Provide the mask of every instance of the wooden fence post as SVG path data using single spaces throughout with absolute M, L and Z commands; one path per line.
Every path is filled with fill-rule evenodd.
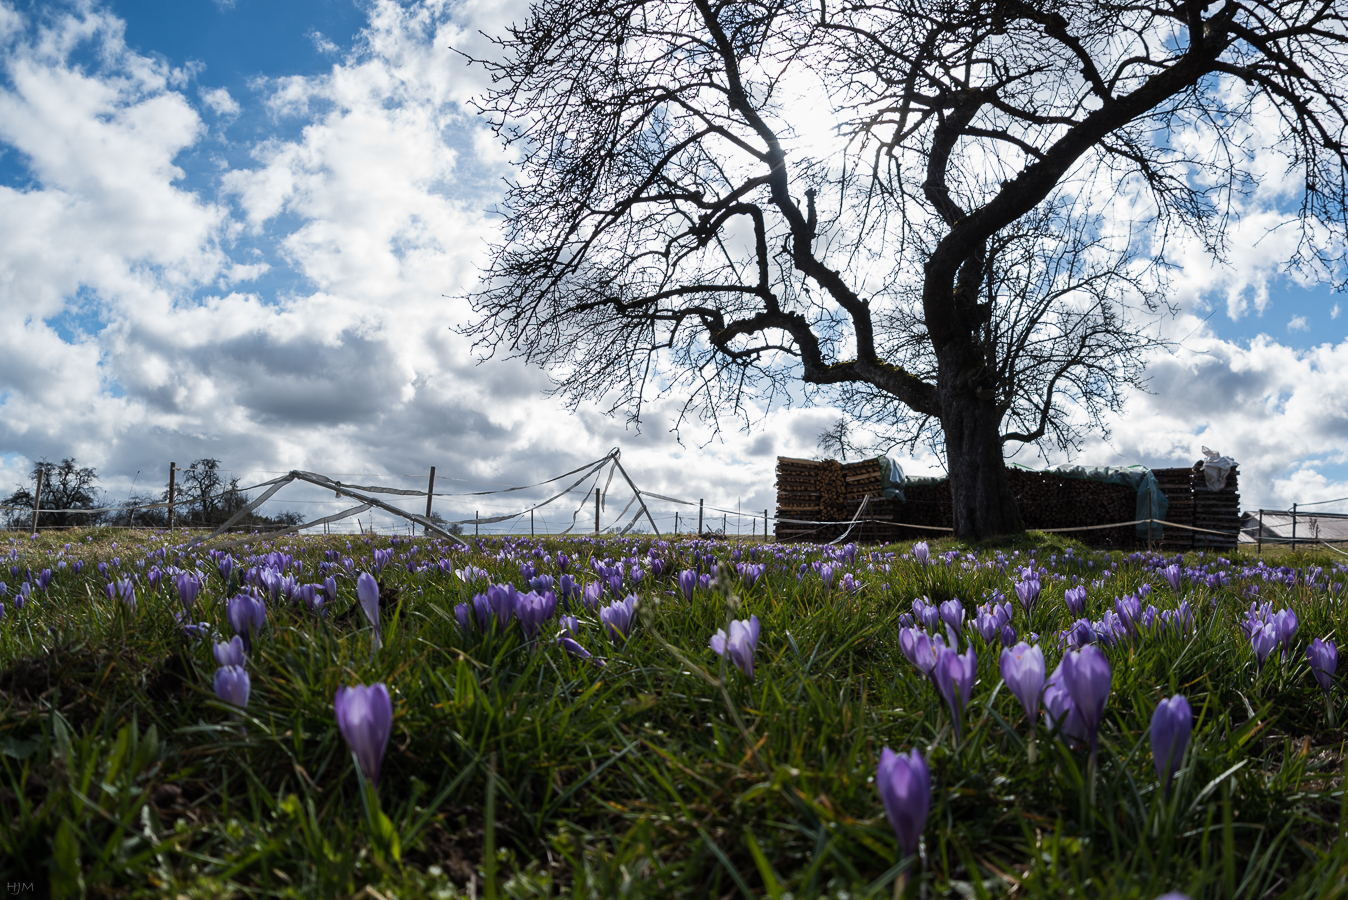
M 595 534 L 596 536 L 600 534 L 600 504 L 601 500 L 600 489 L 596 486 L 594 500 L 595 498 Z
M 43 482 L 43 470 L 40 464 L 37 468 L 37 473 L 36 488 L 34 498 L 34 505 L 31 531 L 35 534 L 38 530 L 40 504 Z
M 429 520 L 432 512 L 434 481 L 435 479 L 436 467 L 431 465 L 430 469 L 425 517 Z M 423 526 L 423 533 L 429 537 L 430 531 L 428 526 Z
M 764 540 L 766 544 L 769 540 L 768 529 L 768 511 L 766 508 L 764 511 L 765 528 L 764 533 Z
M 169 476 L 169 489 L 167 519 L 167 527 L 170 532 L 174 524 L 174 507 L 176 496 L 176 463 L 171 461 Z
M 704 500 L 700 498 L 699 503 L 698 526 L 698 534 L 701 535 L 703 530 L 703 514 Z

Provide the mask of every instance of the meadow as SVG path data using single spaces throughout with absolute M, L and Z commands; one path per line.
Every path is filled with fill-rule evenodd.
M 1346 635 L 1343 558 L 1099 552 L 1043 534 L 999 546 L 921 545 L 823 547 L 660 538 L 483 538 L 470 550 L 440 539 L 355 535 L 245 539 L 221 550 L 187 546 L 190 534 L 105 529 L 11 537 L 0 554 L 0 879 L 12 896 L 95 897 L 878 897 L 1195 898 L 1334 897 L 1348 894 L 1348 798 L 1342 689 L 1328 650 Z M 1041 653 L 1049 683 L 1035 686 L 1033 653 Z

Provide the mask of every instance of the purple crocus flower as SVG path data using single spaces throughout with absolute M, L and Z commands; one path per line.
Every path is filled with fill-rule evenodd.
M 230 585 L 229 584 L 234 565 L 234 561 L 230 553 L 226 553 L 216 559 L 217 569 L 226 586 Z
M 1063 682 L 1063 667 L 1061 662 L 1046 681 L 1043 694 L 1044 714 L 1047 727 L 1051 730 L 1057 725 L 1060 734 L 1071 741 L 1083 743 L 1088 740 L 1087 730 Z
M 1077 651 L 1068 651 L 1062 660 L 1063 682 L 1086 729 L 1093 752 L 1096 744 L 1105 706 L 1110 692 L 1112 675 L 1109 663 L 1104 653 L 1095 645 L 1088 645 Z
M 566 634 L 558 635 L 557 642 L 568 654 L 583 659 L 591 658 L 592 654 L 572 637 Z
M 559 623 L 564 633 L 571 635 L 573 637 L 577 637 L 579 633 L 579 621 L 575 616 L 565 615 L 559 618 Z
M 686 599 L 691 602 L 698 584 L 698 573 L 692 569 L 684 569 L 678 576 L 678 584 Z
M 940 620 L 949 628 L 956 632 L 962 630 L 964 617 L 964 609 L 958 597 L 941 603 L 938 609 Z
M 489 607 L 495 615 L 499 628 L 504 629 L 516 613 L 516 601 L 518 593 L 512 584 L 492 584 L 487 588 L 486 599 Z
M 51 568 L 43 568 L 37 576 L 37 584 L 38 588 L 44 591 L 48 590 L 52 580 L 53 574 Z
M 1000 671 L 1008 687 L 1021 703 L 1031 724 L 1035 721 L 1046 676 L 1046 664 L 1041 647 L 1019 642 L 1013 647 L 1002 651 L 1000 659 Z
M 1279 645 L 1279 632 L 1275 623 L 1267 623 L 1257 627 L 1251 637 L 1251 644 L 1257 660 L 1257 666 L 1261 669 L 1269 656 Z
M 1002 628 L 1000 635 L 1001 644 L 1005 647 L 1012 646 L 1017 640 L 1017 634 L 1016 629 L 1009 623 Z
M 1328 698 L 1332 690 L 1333 678 L 1337 665 L 1337 649 L 1334 640 L 1322 640 L 1316 637 L 1308 647 L 1306 654 L 1312 674 Z
M 366 778 L 377 785 L 379 779 L 383 756 L 391 733 L 392 705 L 387 687 L 381 682 L 367 687 L 363 685 L 337 689 L 334 701 L 334 710 L 340 731 Z
M 175 585 L 179 598 L 185 610 L 190 613 L 193 604 L 198 596 L 201 585 L 200 581 L 195 573 L 185 572 L 176 575 Z
M 1087 596 L 1087 588 L 1083 585 L 1065 590 L 1064 595 L 1064 600 L 1070 614 L 1075 618 L 1081 618 L 1085 612 Z
M 1154 760 L 1158 779 L 1164 784 L 1164 789 L 1167 793 L 1170 781 L 1182 758 L 1192 731 L 1192 711 L 1186 698 L 1179 694 L 1159 702 L 1152 718 L 1150 732 Z
M 240 593 L 231 598 L 226 604 L 226 613 L 231 626 L 242 639 L 245 649 L 250 650 L 252 637 L 259 631 L 266 618 L 266 609 L 263 603 L 247 593 Z
M 137 600 L 132 579 L 126 578 L 117 581 L 110 585 L 110 597 L 114 596 L 121 599 L 130 612 L 135 613 L 137 605 Z M 16 599 L 16 606 L 21 609 L 23 605 L 23 601 L 27 599 L 31 591 L 31 585 L 26 582 L 20 588 L 19 595 Z
M 937 661 L 932 675 L 939 691 L 951 709 L 956 739 L 960 739 L 962 727 L 962 715 L 968 704 L 976 674 L 976 658 L 974 649 L 970 646 L 964 654 L 959 654 L 955 650 L 942 646 L 937 652 Z
M 913 614 L 919 623 L 927 630 L 934 633 L 939 630 L 941 622 L 940 610 L 938 606 L 930 602 L 927 597 L 912 600 Z
M 876 775 L 877 784 L 888 819 L 895 833 L 902 856 L 911 857 L 917 854 L 920 837 L 925 827 L 930 805 L 931 791 L 930 774 L 924 759 L 915 748 L 909 755 L 895 753 L 885 746 L 882 752 Z
M 900 648 L 906 658 L 926 676 L 931 677 L 937 661 L 937 648 L 944 645 L 939 638 L 934 639 L 919 628 L 902 628 L 899 632 L 899 640 Z
M 1118 628 L 1122 631 L 1123 635 L 1131 637 L 1137 633 L 1137 624 L 1142 616 L 1141 600 L 1133 595 L 1128 595 L 1114 600 L 1114 609 L 1118 619 Z
M 1288 649 L 1298 630 L 1298 617 L 1292 609 L 1284 609 L 1275 614 L 1273 621 L 1277 628 L 1278 638 L 1284 649 Z
M 978 612 L 972 621 L 973 627 L 987 644 L 997 639 L 1002 623 L 984 607 L 980 607 Z
M 1175 564 L 1171 564 L 1163 570 L 1164 576 L 1170 585 L 1173 591 L 1178 594 L 1181 582 L 1181 569 L 1179 565 Z
M 615 602 L 599 610 L 599 618 L 606 628 L 611 639 L 616 642 L 625 641 L 630 634 L 638 601 L 636 595 L 628 595 L 624 600 Z
M 929 562 L 930 556 L 929 548 L 927 542 L 918 542 L 913 545 L 913 554 L 918 563 L 925 565 Z
M 365 616 L 372 626 L 374 631 L 373 647 L 377 651 L 382 645 L 382 639 L 379 615 L 379 604 L 380 592 L 379 585 L 374 576 L 368 573 L 361 573 L 357 579 L 357 597 L 361 608 Z
M 470 632 L 471 626 L 471 611 L 468 605 L 463 603 L 455 605 L 454 612 L 456 621 L 461 631 L 466 635 Z
M 246 708 L 249 697 L 251 684 L 250 678 L 245 668 L 241 665 L 223 665 L 215 671 L 213 686 L 215 693 L 220 700 L 240 708 Z
M 213 642 L 213 655 L 218 666 L 243 666 L 245 661 L 245 651 L 242 639 L 237 634 L 228 642 Z
M 375 549 L 373 552 L 373 564 L 376 572 L 381 573 L 387 564 L 392 560 L 395 552 L 391 549 Z
M 1015 583 L 1015 592 L 1022 606 L 1028 614 L 1032 612 L 1042 590 L 1040 581 L 1037 574 Z
M 550 602 L 548 598 L 553 596 L 550 592 L 545 596 L 533 591 L 516 595 L 515 613 L 526 636 L 531 639 L 542 626 L 545 621 L 550 618 L 555 611 L 555 599 Z
M 601 595 L 602 595 L 603 585 L 597 582 L 592 582 L 584 585 L 582 592 L 582 602 L 585 608 L 593 610 L 598 608 Z
M 724 630 L 719 629 L 710 639 L 710 648 L 720 656 L 726 657 L 743 672 L 751 680 L 753 679 L 754 653 L 758 644 L 760 625 L 756 615 L 751 615 L 749 620 L 732 620 L 729 624 L 729 634 Z

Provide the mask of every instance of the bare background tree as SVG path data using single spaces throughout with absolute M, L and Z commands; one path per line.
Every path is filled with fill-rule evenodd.
M 799 398 L 840 403 L 856 417 L 908 441 L 935 438 L 950 471 L 956 534 L 975 538 L 1019 531 L 1022 525 L 1004 473 L 1005 442 L 1073 447 L 1143 379 L 1142 361 L 1154 342 L 1141 320 L 1163 309 L 1170 240 L 1196 238 L 1216 257 L 1269 148 L 1280 151 L 1302 186 L 1295 218 L 1304 230 L 1296 265 L 1342 275 L 1334 238 L 1345 233 L 1344 85 L 1348 56 L 1343 2 L 938 2 L 770 2 L 543 0 L 499 41 L 499 58 L 480 60 L 497 82 L 480 109 L 520 155 L 521 177 L 506 197 L 506 231 L 474 306 L 480 316 L 469 329 L 488 353 L 500 349 L 547 367 L 568 402 L 596 399 L 636 420 L 652 396 L 680 396 L 685 416 L 754 418 L 756 411 Z
M 32 524 L 32 512 L 40 472 L 41 483 L 39 527 L 62 527 L 97 524 L 103 519 L 100 513 L 66 512 L 70 510 L 95 509 L 102 505 L 96 470 L 91 467 L 80 467 L 74 457 L 67 457 L 57 463 L 41 460 L 35 463 L 29 475 L 29 484 L 16 486 L 16 490 L 2 501 L 5 506 L 18 507 L 25 511 L 6 511 L 6 527 L 28 529 Z

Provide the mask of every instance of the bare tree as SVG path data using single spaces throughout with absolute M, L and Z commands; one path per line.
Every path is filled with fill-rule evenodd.
M 100 490 L 97 485 L 98 477 L 93 467 L 80 467 L 74 457 L 62 459 L 60 463 L 53 463 L 44 459 L 34 463 L 29 479 L 31 486 L 19 485 L 13 493 L 2 501 L 5 506 L 21 508 L 28 512 L 8 510 L 7 527 L 30 527 L 39 474 L 41 479 L 39 527 L 63 527 L 98 524 L 102 517 L 99 513 L 84 513 L 77 510 L 93 510 L 100 506 Z
M 1344 73 L 1348 71 L 1347 11 L 1340 2 L 1033 2 L 1026 0 L 851 2 L 832 9 L 826 0 L 539 1 L 526 22 L 499 38 L 500 58 L 482 61 L 497 83 L 480 107 L 501 137 L 518 148 L 522 176 L 507 195 L 505 235 L 474 303 L 479 316 L 469 330 L 489 352 L 501 348 L 547 368 L 570 403 L 594 397 L 638 420 L 645 400 L 665 393 L 685 398 L 685 415 L 745 417 L 804 388 L 915 441 L 939 425 L 959 536 L 984 538 L 1023 527 L 1004 474 L 1004 442 L 1074 444 L 1142 378 L 1142 358 L 1151 343 L 1138 319 L 1159 309 L 1166 290 L 1167 244 L 1177 234 L 1196 238 L 1220 258 L 1229 226 L 1258 177 L 1257 142 L 1279 149 L 1300 180 L 1301 265 L 1334 267 L 1340 260 L 1323 237 L 1345 232 Z

